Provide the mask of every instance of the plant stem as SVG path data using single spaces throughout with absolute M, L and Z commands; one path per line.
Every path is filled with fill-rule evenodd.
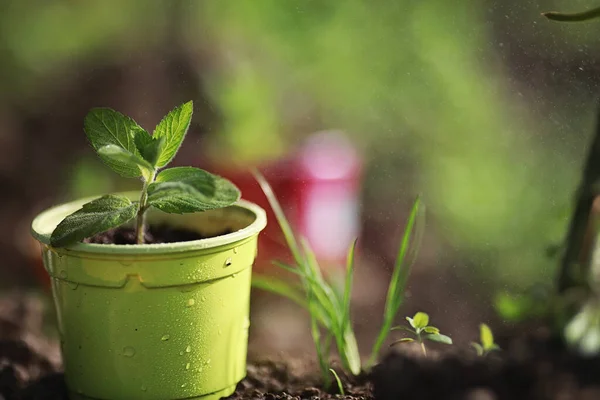
M 576 22 L 587 21 L 596 18 L 600 17 L 600 7 L 599 7 L 582 12 L 576 13 L 570 13 L 550 12 L 542 13 L 542 15 L 551 20 L 565 22 Z
M 141 193 L 139 203 L 139 208 L 137 216 L 136 225 L 136 244 L 144 244 L 145 240 L 145 235 L 146 225 L 145 216 L 147 209 L 147 203 L 148 195 L 147 193 L 148 187 L 155 179 L 156 173 L 154 170 L 149 180 L 144 180 L 143 187 Z
M 422 339 L 420 335 L 418 335 L 418 341 L 422 349 L 424 356 L 427 356 L 427 353 L 426 348 Z
M 600 113 L 599 111 L 595 134 L 584 168 L 577 194 L 575 209 L 572 216 L 568 232 L 565 241 L 565 248 L 559 271 L 557 287 L 559 293 L 563 293 L 576 285 L 573 270 L 582 255 L 581 253 L 585 238 L 586 232 L 589 226 L 593 202 L 598 193 L 597 187 L 594 187 L 600 179 Z
M 392 324 L 392 320 L 386 319 L 377 337 L 374 345 L 368 362 L 366 367 L 371 367 L 375 365 L 381 348 L 385 340 L 389 333 Z

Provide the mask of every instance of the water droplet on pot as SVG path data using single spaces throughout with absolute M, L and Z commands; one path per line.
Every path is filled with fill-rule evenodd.
M 187 302 L 187 306 L 190 307 L 194 306 L 195 302 L 195 300 L 193 299 L 189 299 Z
M 199 371 L 197 372 L 202 372 L 203 371 L 203 367 L 201 366 L 200 367 L 199 366 L 197 370 Z
M 247 318 L 244 319 L 243 328 L 246 329 L 250 327 L 250 322 L 249 318 L 245 317 Z
M 238 249 L 236 246 L 233 250 L 234 254 L 237 254 L 238 253 Z
M 181 388 L 183 388 L 187 385 L 185 383 L 181 385 Z
M 202 302 L 205 302 L 206 300 L 205 296 L 202 296 L 201 299 Z
M 68 282 L 67 281 L 67 285 L 68 285 L 70 289 L 75 290 L 77 289 L 79 285 L 78 283 Z
M 182 351 L 178 354 L 181 356 L 185 353 Z
M 191 351 L 191 346 L 188 345 L 185 350 L 186 353 L 190 353 Z
M 222 331 L 220 328 L 218 331 L 218 335 L 222 335 Z
M 162 336 L 161 339 L 163 341 L 168 341 L 170 337 L 170 335 L 166 334 Z
M 190 362 L 189 364 L 188 362 L 185 367 L 186 370 L 189 370 L 191 366 Z
M 129 346 L 123 348 L 123 356 L 128 357 L 133 357 L 135 354 L 135 350 L 133 347 Z
M 144 385 L 142 385 L 141 388 L 142 391 L 147 391 L 147 387 Z
M 66 270 L 61 270 L 59 273 L 59 277 L 62 278 L 67 278 L 68 274 Z
M 232 265 L 232 260 L 231 258 L 227 258 L 225 262 L 225 267 L 228 267 Z
M 235 272 L 233 275 L 232 273 L 232 278 L 235 278 L 237 274 Z
M 211 359 L 207 359 L 209 360 L 206 360 L 205 364 L 208 365 L 211 363 Z

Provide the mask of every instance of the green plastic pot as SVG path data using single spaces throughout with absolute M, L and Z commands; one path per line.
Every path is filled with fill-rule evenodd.
M 257 235 L 267 225 L 264 209 L 242 200 L 232 207 L 200 213 L 177 215 L 149 211 L 148 219 L 152 223 L 166 222 L 173 226 L 192 228 L 213 236 L 229 229 L 232 233 L 201 240 L 166 244 L 138 245 L 122 245 L 78 244 L 65 248 L 49 247 L 50 234 L 59 222 L 91 199 L 84 199 L 52 208 L 38 215 L 32 223 L 32 234 L 41 243 L 44 265 L 51 278 L 53 296 L 57 313 L 66 381 L 72 399 L 92 399 L 121 400 L 217 399 L 231 394 L 246 372 L 247 339 L 249 324 L 249 305 L 252 265 L 257 253 Z M 138 193 L 127 193 L 134 200 Z

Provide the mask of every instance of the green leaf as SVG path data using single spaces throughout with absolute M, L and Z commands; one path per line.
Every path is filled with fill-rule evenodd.
M 142 157 L 155 168 L 159 157 L 163 150 L 165 142 L 165 137 L 157 138 L 152 137 L 149 133 L 144 130 L 140 128 L 139 130 L 135 130 L 135 135 L 134 139 L 135 141 L 136 147 Z
M 331 368 L 329 368 L 330 373 L 331 372 L 335 379 L 337 384 L 339 393 L 341 396 L 345 396 L 345 392 L 344 391 L 343 386 L 339 377 L 335 370 Z
M 482 347 L 486 350 L 487 350 L 491 349 L 494 345 L 494 341 L 493 334 L 489 326 L 485 324 L 481 324 L 480 327 L 480 339 Z
M 134 140 L 135 132 L 142 128 L 132 119 L 109 108 L 93 108 L 86 116 L 84 122 L 84 131 L 93 148 L 97 151 L 102 148 L 108 145 L 112 145 L 117 146 L 135 155 L 139 155 Z M 109 158 L 104 155 L 100 154 L 100 158 L 112 169 L 123 177 L 139 177 L 141 172 L 137 165 Z
M 433 334 L 437 334 L 441 332 L 440 331 L 437 327 L 431 326 L 427 326 L 423 328 L 423 332 L 424 331 L 427 333 Z
M 473 342 L 472 341 L 471 345 L 476 351 L 478 356 L 482 356 L 484 354 L 484 350 L 482 346 L 480 344 Z
M 414 330 L 408 327 L 404 326 L 396 326 L 389 329 L 392 331 L 397 330 L 401 330 L 412 333 L 414 334 L 415 332 Z
M 177 152 L 190 126 L 193 110 L 193 102 L 190 101 L 175 108 L 164 117 L 154 131 L 153 138 L 159 139 L 164 137 L 165 142 L 156 165 L 159 167 L 163 167 L 171 161 Z
M 449 337 L 445 335 L 441 334 L 429 334 L 423 337 L 425 338 L 425 339 L 436 342 L 451 345 L 453 340 Z
M 98 149 L 98 154 L 107 160 L 115 163 L 119 163 L 132 169 L 137 168 L 144 177 L 148 180 L 153 171 L 153 166 L 141 157 L 115 145 L 108 145 Z
M 412 342 L 416 341 L 412 338 L 404 338 L 397 340 L 391 343 L 390 346 L 391 347 L 395 345 L 401 343 Z
M 155 182 L 149 185 L 148 192 L 148 204 L 168 213 L 175 213 L 179 214 L 204 211 L 229 206 L 240 199 L 240 191 L 230 181 L 197 168 L 187 167 L 179 167 L 164 170 L 158 174 Z
M 412 324 L 414 324 L 413 327 L 418 328 L 424 328 L 428 325 L 429 321 L 429 315 L 423 312 L 417 312 L 412 319 Z
M 117 227 L 127 222 L 135 217 L 138 211 L 138 202 L 132 202 L 126 197 L 118 195 L 106 195 L 83 205 L 81 209 L 68 216 L 56 227 L 51 236 L 51 245 L 55 247 L 63 247 L 77 242 L 112 228 Z

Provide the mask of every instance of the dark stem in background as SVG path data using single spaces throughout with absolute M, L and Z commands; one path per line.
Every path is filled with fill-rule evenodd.
M 598 7 L 587 11 L 576 13 L 547 12 L 541 14 L 551 20 L 565 22 L 578 22 L 585 21 L 597 18 L 600 18 L 600 7 Z
M 573 213 L 565 243 L 564 253 L 561 262 L 557 285 L 559 293 L 563 293 L 576 285 L 575 272 L 575 268 L 579 261 L 590 222 L 590 218 L 594 201 L 597 195 L 597 184 L 600 183 L 600 110 L 598 111 L 596 130 L 593 140 L 583 172 L 582 178 L 578 189 L 575 209 Z M 595 236 L 595 231 L 591 233 Z

